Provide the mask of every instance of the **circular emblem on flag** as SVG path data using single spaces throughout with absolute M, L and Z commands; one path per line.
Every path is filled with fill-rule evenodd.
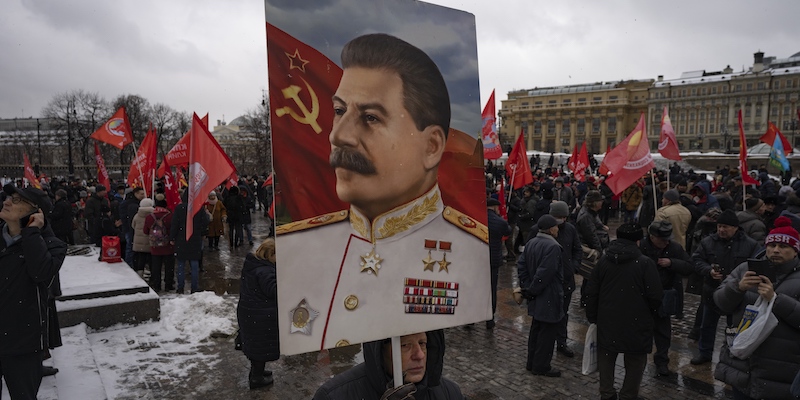
M 111 134 L 120 137 L 124 137 L 126 132 L 121 129 L 124 124 L 124 120 L 121 118 L 113 118 L 107 122 L 106 127 L 107 131 Z

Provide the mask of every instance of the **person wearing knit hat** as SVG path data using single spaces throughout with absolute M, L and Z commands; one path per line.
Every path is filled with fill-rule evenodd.
M 145 265 L 152 267 L 151 256 L 151 248 L 149 235 L 144 232 L 145 221 L 148 216 L 154 212 L 154 203 L 152 199 L 148 198 L 143 198 L 139 203 L 138 211 L 131 217 L 131 231 L 133 234 L 133 241 L 132 248 L 134 252 L 134 270 L 142 277 L 146 279 L 150 278 L 150 271 L 145 271 Z
M 700 332 L 698 343 L 699 354 L 690 361 L 692 365 L 700 365 L 712 362 L 717 327 L 721 315 L 714 302 L 714 292 L 720 284 L 723 278 L 728 275 L 739 265 L 756 256 L 762 249 L 761 245 L 739 228 L 739 220 L 732 210 L 724 210 L 717 219 L 717 229 L 715 234 L 711 234 L 702 239 L 692 256 L 695 266 L 696 273 L 704 277 L 701 302 L 702 306 Z M 734 322 L 729 314 L 727 318 L 727 326 L 732 326 Z
M 590 323 L 595 323 L 597 328 L 597 363 L 599 375 L 599 394 L 602 399 L 620 398 L 637 399 L 647 361 L 648 354 L 652 351 L 654 320 L 654 311 L 661 307 L 663 295 L 662 287 L 656 265 L 650 258 L 642 254 L 637 243 L 643 236 L 642 228 L 636 223 L 621 224 L 617 231 L 617 239 L 611 242 L 605 254 L 597 263 L 590 278 L 585 284 L 587 301 L 586 316 Z M 614 386 L 616 358 L 621 352 L 624 356 L 625 370 L 623 383 L 618 393 Z
M 796 360 L 800 357 L 800 350 L 795 346 L 800 319 L 795 310 L 800 309 L 800 283 L 800 261 L 797 256 L 800 249 L 800 237 L 788 218 L 781 216 L 775 220 L 776 227 L 766 238 L 766 256 L 770 265 L 763 267 L 777 279 L 750 270 L 750 264 L 745 262 L 736 267 L 714 292 L 713 299 L 722 312 L 732 315 L 734 324 L 739 324 L 747 310 L 746 308 L 760 300 L 773 305 L 772 314 L 776 317 L 776 325 L 754 353 L 743 362 L 733 356 L 728 346 L 722 347 L 715 373 L 720 380 L 731 385 L 735 398 L 745 399 L 778 398 L 794 398 L 788 392 L 794 378 L 800 369 Z
M 517 264 L 519 283 L 524 295 L 528 299 L 527 310 L 532 319 L 529 335 L 526 369 L 534 374 L 549 377 L 559 377 L 562 373 L 551 365 L 554 347 L 561 322 L 564 317 L 563 296 L 562 248 L 555 238 L 558 234 L 558 223 L 552 215 L 544 214 L 537 222 L 540 232 L 525 245 L 524 251 Z
M 680 202 L 680 193 L 674 189 L 665 191 L 662 200 L 662 207 L 657 210 L 654 220 L 659 221 L 667 221 L 672 224 L 673 230 L 674 240 L 685 250 L 687 246 L 686 239 L 687 232 L 692 219 L 691 212 Z
M 743 231 L 749 236 L 758 242 L 763 245 L 768 230 L 762 218 L 764 210 L 764 203 L 760 198 L 752 197 L 745 200 L 745 209 L 736 214 L 739 221 L 739 229 Z

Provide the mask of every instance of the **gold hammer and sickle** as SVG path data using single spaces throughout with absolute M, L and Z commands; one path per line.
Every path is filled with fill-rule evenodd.
M 298 95 L 302 88 L 295 85 L 290 85 L 289 87 L 282 89 L 282 94 L 286 100 L 293 99 L 303 115 L 303 117 L 296 113 L 291 107 L 287 106 L 280 108 L 276 110 L 276 116 L 281 117 L 288 114 L 298 122 L 304 124 L 310 125 L 317 134 L 321 133 L 322 129 L 317 122 L 319 111 L 319 103 L 318 98 L 313 89 L 306 80 L 300 77 L 306 85 L 306 89 L 309 91 L 312 101 L 311 111 L 310 112 Z

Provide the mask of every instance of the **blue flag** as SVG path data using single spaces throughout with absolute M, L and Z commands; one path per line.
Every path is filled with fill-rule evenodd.
M 789 163 L 784 153 L 783 143 L 782 142 L 779 135 L 776 135 L 773 145 L 770 151 L 770 164 L 782 171 L 786 171 L 790 168 Z

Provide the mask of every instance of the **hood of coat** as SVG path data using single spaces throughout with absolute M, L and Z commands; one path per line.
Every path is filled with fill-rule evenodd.
M 441 379 L 445 346 L 444 339 L 444 332 L 441 330 L 427 332 L 427 352 L 426 373 L 422 381 L 416 384 L 417 388 L 416 398 L 427 398 L 428 387 L 434 387 L 439 385 Z M 387 389 L 387 385 L 393 386 L 392 379 L 387 370 L 383 364 L 383 349 L 384 343 L 390 347 L 389 340 L 384 340 L 364 343 L 363 345 L 366 375 L 370 385 L 376 393 L 382 393 Z
M 624 239 L 618 239 L 611 242 L 606 252 L 606 257 L 612 262 L 616 264 L 622 264 L 636 260 L 642 254 L 637 244 L 632 241 Z
M 249 272 L 257 268 L 265 266 L 272 266 L 274 269 L 274 264 L 269 261 L 269 260 L 257 258 L 254 253 L 250 253 L 246 255 L 245 260 L 243 267 L 243 272 Z
M 146 217 L 152 213 L 153 213 L 154 209 L 153 207 L 144 207 L 140 206 L 138 209 L 137 214 L 141 217 Z
M 737 217 L 740 223 L 740 224 L 748 222 L 755 220 L 760 220 L 760 217 L 755 213 L 751 211 L 745 210 L 737 213 Z

